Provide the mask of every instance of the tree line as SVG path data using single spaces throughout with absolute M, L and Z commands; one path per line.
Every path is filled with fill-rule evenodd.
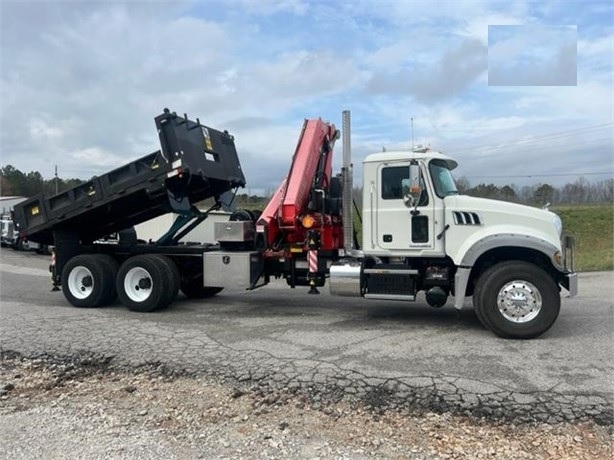
M 30 197 L 40 193 L 51 194 L 59 193 L 66 190 L 81 184 L 86 181 L 79 179 L 68 179 L 56 178 L 45 180 L 38 171 L 33 171 L 25 173 L 10 165 L 0 168 L 0 196 L 17 196 Z
M 492 183 L 481 183 L 473 187 L 466 178 L 462 176 L 456 179 L 458 189 L 461 193 L 473 196 L 541 206 L 547 203 L 560 204 L 614 203 L 614 178 L 591 182 L 583 177 L 559 187 L 544 183 L 519 187 L 513 184 L 498 186 Z M 10 165 L 0 168 L 0 196 L 19 196 L 30 197 L 39 193 L 52 194 L 61 192 L 81 184 L 86 181 L 77 178 L 65 179 L 60 178 L 44 179 L 40 173 L 36 171 L 25 173 Z M 244 194 L 237 194 L 237 201 L 243 203 L 248 207 L 258 208 L 266 205 L 267 197 Z M 361 204 L 361 188 L 354 188 L 354 195 L 357 202 Z
M 466 178 L 462 177 L 456 179 L 458 189 L 461 193 L 477 197 L 492 198 L 507 201 L 533 205 L 542 206 L 547 203 L 556 204 L 563 204 L 614 203 L 614 178 L 591 182 L 581 176 L 573 182 L 557 187 L 547 183 L 540 183 L 533 185 L 527 185 L 519 187 L 513 184 L 501 186 L 481 183 L 473 187 Z

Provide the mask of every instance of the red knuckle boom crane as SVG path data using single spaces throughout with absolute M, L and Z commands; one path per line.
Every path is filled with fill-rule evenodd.
M 289 260 L 294 266 L 297 260 L 303 260 L 309 253 L 309 262 L 307 278 L 314 293 L 314 287 L 324 285 L 324 272 L 318 268 L 320 264 L 317 259 L 317 251 L 330 252 L 343 247 L 343 229 L 341 215 L 341 178 L 332 175 L 333 148 L 336 140 L 341 136 L 335 125 L 317 119 L 305 120 L 292 160 L 290 170 L 266 206 L 256 224 L 256 247 L 262 251 L 265 259 Z M 297 280 L 295 276 L 290 285 L 296 284 Z

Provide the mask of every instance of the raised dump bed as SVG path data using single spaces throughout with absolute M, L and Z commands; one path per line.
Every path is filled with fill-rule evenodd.
M 138 159 L 78 186 L 53 196 L 38 195 L 15 206 L 15 216 L 21 231 L 25 233 L 29 240 L 46 244 L 54 244 L 54 232 L 66 230 L 76 235 L 83 244 L 170 212 L 188 213 L 193 203 L 212 197 L 216 197 L 237 187 L 244 187 L 245 180 L 236 151 L 233 137 L 227 133 L 201 125 L 199 120 L 194 121 L 165 109 L 163 113 L 155 118 L 161 149 Z

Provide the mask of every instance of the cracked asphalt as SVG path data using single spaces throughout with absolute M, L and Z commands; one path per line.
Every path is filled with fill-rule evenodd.
M 280 283 L 251 292 L 223 292 L 215 298 L 197 302 L 180 297 L 169 310 L 148 314 L 130 312 L 119 304 L 95 310 L 76 309 L 68 304 L 61 293 L 50 293 L 47 257 L 1 249 L 0 256 L 0 353 L 18 353 L 26 357 L 94 355 L 120 368 L 147 367 L 188 375 L 206 375 L 241 386 L 291 392 L 308 396 L 315 407 L 337 401 L 360 401 L 375 409 L 406 408 L 418 411 L 450 412 L 494 419 L 549 422 L 593 420 L 600 424 L 613 424 L 614 273 L 610 272 L 580 274 L 580 294 L 575 299 L 563 298 L 561 314 L 552 329 L 540 338 L 528 341 L 503 340 L 482 328 L 469 303 L 459 314 L 450 304 L 440 309 L 429 308 L 426 303 L 372 302 L 360 299 L 330 297 L 325 286 L 319 296 L 308 295 L 304 289 L 293 290 Z

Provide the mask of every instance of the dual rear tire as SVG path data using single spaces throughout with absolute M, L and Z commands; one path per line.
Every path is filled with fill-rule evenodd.
M 123 263 L 117 275 L 117 290 L 120 301 L 132 311 L 148 312 L 165 308 L 176 299 L 179 290 L 180 280 L 178 269 L 172 260 L 165 256 L 148 254 L 131 257 Z
M 180 276 L 177 267 L 171 259 L 162 255 L 140 255 L 129 258 L 119 267 L 117 263 L 111 256 L 102 254 L 88 254 L 72 257 L 62 271 L 62 283 L 64 296 L 74 306 L 84 308 L 94 308 L 103 306 L 113 302 L 117 296 L 131 311 L 148 312 L 164 308 L 170 304 L 176 299 L 180 286 Z
M 116 298 L 115 279 L 118 269 L 117 263 L 110 256 L 102 254 L 95 254 L 91 255 L 79 255 L 72 258 L 66 265 L 62 274 L 62 284 L 65 297 L 72 305 L 82 308 L 90 308 L 99 307 L 112 302 Z

